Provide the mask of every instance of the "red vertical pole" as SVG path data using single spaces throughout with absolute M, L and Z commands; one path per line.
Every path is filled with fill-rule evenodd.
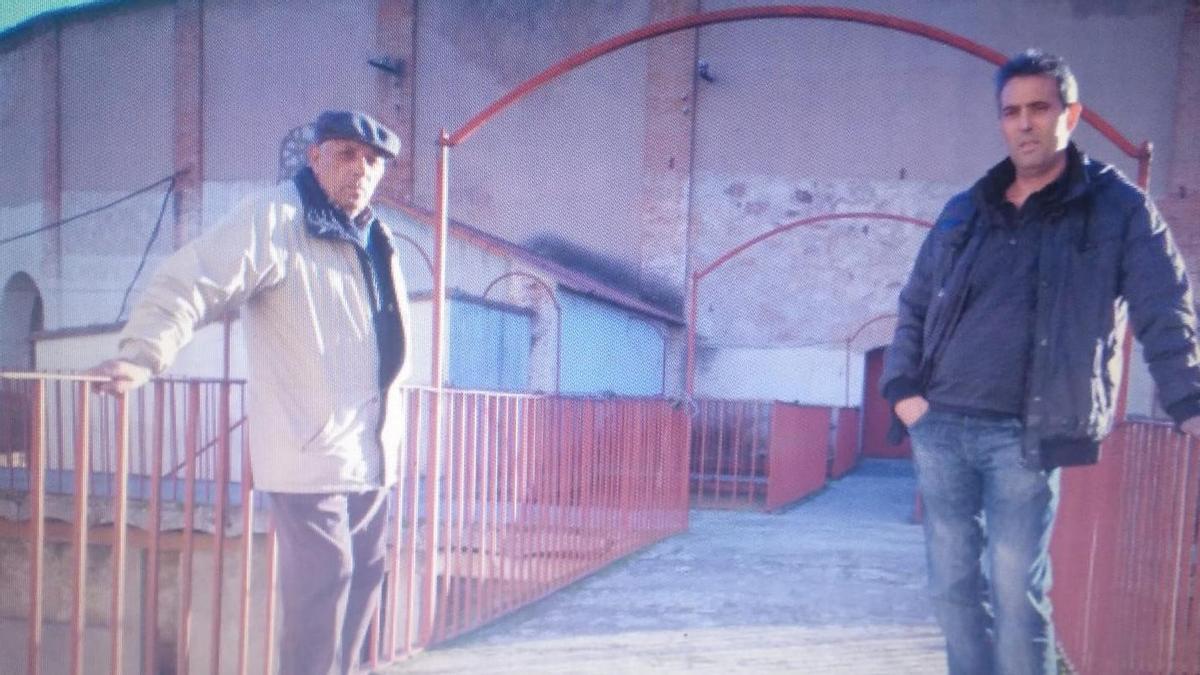
M 273 519 L 268 517 L 268 529 L 265 542 L 266 546 L 264 553 L 267 566 L 265 583 L 266 587 L 266 607 L 262 634 L 265 645 L 264 650 L 265 654 L 263 671 L 263 675 L 274 675 L 275 641 L 275 600 L 276 596 L 278 563 L 276 556 L 276 533 Z
M 151 467 L 149 475 L 150 489 L 147 558 L 147 586 L 145 590 L 143 625 L 143 667 L 153 672 L 157 671 L 157 647 L 158 585 L 161 509 L 161 481 L 164 449 L 165 383 L 157 380 L 153 386 L 153 411 L 151 449 Z
M 500 402 L 496 397 L 489 395 L 485 398 L 488 402 L 489 432 L 485 446 L 485 462 L 486 478 L 484 502 L 484 510 L 487 520 L 485 529 L 486 537 L 481 544 L 481 553 L 486 561 L 484 573 L 481 577 L 485 591 L 485 617 L 490 617 L 498 605 L 497 590 L 495 583 L 499 529 L 499 500 L 501 477 L 499 463 L 501 420 Z
M 399 557 L 401 553 L 400 545 L 403 528 L 403 517 L 402 496 L 403 474 L 400 474 L 400 479 L 394 487 L 392 493 L 396 507 L 395 516 L 392 522 L 392 540 L 389 546 L 389 557 L 387 593 L 382 599 L 386 618 L 385 623 L 387 630 L 383 637 L 383 650 L 389 660 L 396 658 L 397 638 L 399 627 L 399 597 L 400 575 Z
M 547 587 L 550 576 L 548 551 L 550 542 L 550 530 L 547 518 L 547 511 L 552 501 L 551 489 L 555 475 L 555 468 L 552 463 L 552 446 L 549 440 L 549 434 L 552 426 L 547 419 L 553 400 L 541 396 L 533 400 L 536 428 L 535 443 L 538 472 L 535 485 L 534 524 L 536 531 L 535 545 L 538 555 L 534 562 L 534 581 L 539 594 Z
M 472 394 L 476 401 L 477 430 L 474 441 L 472 472 L 472 526 L 475 554 L 472 567 L 475 590 L 470 615 L 471 624 L 479 623 L 486 612 L 487 592 L 487 557 L 490 544 L 488 527 L 490 523 L 489 512 L 490 507 L 489 472 L 492 465 L 489 449 L 494 430 L 495 418 L 493 405 L 483 394 Z
M 628 419 L 625 447 L 621 454 L 621 464 L 617 468 L 625 485 L 628 507 L 623 523 L 631 550 L 639 544 L 640 521 L 645 513 L 645 506 L 642 501 L 641 484 L 646 466 L 654 461 L 656 449 L 645 441 L 643 412 L 646 404 L 646 400 L 626 401 L 622 406 Z
M 457 482 L 458 475 L 462 470 L 462 396 L 456 392 L 450 392 L 446 401 L 446 413 L 450 417 L 446 422 L 446 462 L 444 467 L 445 503 L 445 521 L 443 533 L 443 547 L 445 551 L 445 559 L 443 563 L 443 586 L 438 618 L 438 634 L 445 637 L 458 631 L 457 621 L 460 617 L 455 609 L 458 596 L 462 596 L 461 581 L 456 580 L 464 551 L 456 528 L 460 523 L 458 501 L 459 494 Z
M 610 398 L 597 404 L 597 417 L 592 434 L 595 451 L 596 474 L 600 479 L 597 497 L 594 501 L 594 510 L 596 514 L 597 534 L 612 540 L 614 553 L 622 543 L 618 525 L 619 519 L 613 517 L 619 504 L 620 477 L 614 471 L 616 463 L 615 454 L 622 443 L 620 419 L 620 405 Z M 598 556 L 593 563 L 599 562 L 602 557 Z
M 1191 554 L 1191 548 L 1196 539 L 1197 521 L 1200 517 L 1200 455 L 1196 440 L 1189 438 L 1183 438 L 1176 441 L 1182 449 L 1180 463 L 1184 469 L 1180 471 L 1180 483 L 1183 487 L 1180 502 L 1184 507 L 1179 530 L 1181 539 L 1178 550 L 1175 603 L 1172 613 L 1171 661 L 1168 670 L 1174 672 L 1200 671 L 1200 640 L 1196 640 L 1196 626 L 1200 625 L 1200 604 L 1194 600 L 1200 590 L 1200 577 L 1195 574 L 1196 564 Z
M 65 416 L 62 412 L 64 408 L 62 402 L 62 393 L 63 385 L 62 381 L 56 381 L 53 386 L 54 392 L 54 409 L 60 413 L 53 415 L 56 428 L 57 465 L 60 470 L 66 468 L 64 461 L 65 445 L 68 434 L 64 428 Z M 49 458 L 49 452 L 47 452 L 46 468 L 48 473 L 53 465 Z M 62 490 L 62 471 L 60 471 L 58 482 L 58 489 Z
M 697 313 L 699 279 L 694 272 L 690 278 L 690 300 L 687 335 L 685 374 L 685 386 L 683 399 L 684 411 L 682 437 L 679 441 L 682 452 L 681 460 L 684 468 L 682 475 L 684 484 L 682 488 L 686 505 L 693 498 L 692 479 L 693 466 L 697 477 L 695 497 L 698 501 L 703 495 L 703 447 L 705 430 L 702 421 L 699 425 L 700 429 L 699 461 L 694 463 L 692 459 L 693 453 L 697 452 L 693 437 L 696 431 L 695 386 Z
M 462 597 L 456 605 L 462 625 L 474 625 L 474 609 L 478 591 L 478 580 L 473 573 L 478 552 L 476 542 L 477 530 L 475 526 L 477 471 L 477 444 L 479 424 L 478 394 L 463 393 L 464 409 L 462 417 L 462 461 L 459 468 L 458 488 L 460 492 L 459 505 L 460 521 L 458 527 L 458 536 L 460 544 L 469 555 L 464 556 L 461 571 L 463 582 Z
M 396 654 L 400 615 L 399 610 L 400 590 L 400 557 L 402 549 L 403 525 L 405 518 L 405 488 L 407 477 L 407 458 L 410 449 L 407 438 L 414 431 L 411 427 L 406 429 L 405 441 L 397 457 L 397 481 L 392 491 L 394 507 L 393 519 L 390 523 L 391 531 L 391 541 L 389 545 L 389 560 L 387 592 L 382 601 L 386 609 L 386 619 L 385 623 L 388 628 L 383 640 L 383 649 L 389 660 L 395 658 Z M 401 391 L 403 413 L 407 420 L 411 415 L 411 390 L 406 388 Z
M 538 478 L 538 468 L 536 464 L 535 407 L 536 399 L 525 396 L 522 400 L 522 431 L 523 435 L 522 450 L 522 489 L 521 487 L 523 545 L 521 549 L 522 571 L 521 579 L 525 589 L 523 600 L 532 600 L 538 593 L 535 577 L 535 555 L 538 550 L 535 543 L 537 532 L 532 512 L 534 498 L 533 494 Z
M 687 343 L 685 373 L 685 401 L 691 401 L 695 395 L 695 371 L 698 289 L 699 278 L 693 273 L 690 280 L 690 296 L 689 317 L 687 327 Z
M 501 590 L 503 595 L 501 610 L 507 610 L 513 606 L 513 599 L 510 568 L 513 533 L 511 511 L 514 473 L 513 456 L 514 445 L 513 440 L 513 399 L 508 396 L 501 396 L 503 431 L 500 437 L 500 451 L 501 473 L 498 523 L 500 527 L 497 542 L 497 553 L 499 573 L 497 577 L 497 585 Z
M 237 672 L 243 675 L 248 672 L 250 625 L 250 613 L 252 582 L 251 570 L 253 557 L 254 535 L 254 511 L 255 501 L 252 489 L 252 479 L 249 452 L 249 437 L 244 414 L 241 429 L 241 478 L 240 482 L 242 514 L 242 553 L 240 586 L 241 602 L 239 621 L 239 635 Z M 239 397 L 244 401 L 245 389 L 241 388 Z M 267 640 L 268 649 L 271 643 Z
M 406 545 L 408 575 L 405 580 L 405 628 L 403 648 L 406 655 L 413 652 L 417 638 L 414 624 L 418 622 L 417 591 L 418 556 L 417 549 L 419 522 L 419 497 L 418 493 L 420 436 L 422 413 L 428 393 L 421 390 L 415 390 L 413 394 L 417 401 L 410 408 L 408 443 L 408 480 L 405 501 L 405 511 L 409 514 L 410 520 Z
M 406 441 L 398 448 L 396 471 L 397 480 L 392 490 L 393 513 L 388 525 L 390 538 L 387 548 L 386 592 L 382 594 L 380 602 L 386 631 L 381 635 L 381 647 L 387 663 L 395 659 L 398 628 L 399 610 L 400 560 L 401 540 L 405 515 L 404 511 L 403 488 L 406 478 L 406 466 L 405 459 L 407 452 Z M 400 408 L 407 419 L 409 414 L 410 390 L 402 389 L 399 393 L 401 400 Z M 412 431 L 406 428 L 406 435 Z
M 115 445 L 116 455 L 114 503 L 114 534 L 112 564 L 111 633 L 112 673 L 123 673 L 123 653 L 122 632 L 125 616 L 125 561 L 127 546 L 127 501 L 129 437 L 128 395 L 121 395 L 117 397 L 116 410 L 116 440 Z
M 762 424 L 764 403 L 756 401 L 752 406 L 753 419 L 751 425 L 752 436 L 750 449 L 751 455 L 751 468 L 750 472 L 751 484 L 749 503 L 753 505 L 759 502 L 760 493 L 765 499 L 765 491 L 761 488 L 758 479 L 760 472 L 765 473 L 759 465 L 760 439 L 763 435 Z
M 221 633 L 221 619 L 223 604 L 224 563 L 226 543 L 225 530 L 225 513 L 228 499 L 230 448 L 230 384 L 227 378 L 219 384 L 218 417 L 216 432 L 217 436 L 214 479 L 215 493 L 214 517 L 213 584 L 211 589 L 210 644 L 212 675 L 220 675 Z
M 594 495 L 597 489 L 596 442 L 596 419 L 602 403 L 595 400 L 585 400 L 581 402 L 585 410 L 585 415 L 582 421 L 582 465 L 580 473 L 582 479 L 580 503 L 581 507 L 582 527 L 591 537 L 596 535 L 596 527 L 594 521 L 596 509 Z M 581 556 L 571 574 L 573 578 L 578 572 L 578 568 L 588 563 L 586 556 Z
M 645 514 L 645 506 L 642 502 L 641 483 L 645 466 L 654 460 L 656 449 L 645 442 L 643 413 L 645 400 L 637 400 L 624 403 L 621 407 L 627 420 L 619 454 L 620 462 L 616 468 L 621 478 L 622 489 L 621 508 L 621 526 L 630 550 L 639 544 L 640 519 Z
M 1138 158 L 1138 172 L 1137 185 L 1145 191 L 1148 191 L 1150 178 L 1150 172 L 1153 153 L 1153 144 L 1149 141 L 1144 141 L 1141 148 L 1141 152 Z
M 742 447 L 742 426 L 746 416 L 746 401 L 739 401 L 734 405 L 733 424 L 733 436 L 731 452 L 732 456 L 732 501 L 736 506 L 739 498 L 740 484 L 743 480 L 740 463 Z
M 692 424 L 692 416 L 689 410 L 687 426 L 689 434 L 687 449 L 690 459 L 693 442 L 691 438 L 692 433 L 697 436 L 695 442 L 698 447 L 695 455 L 698 459 L 694 465 L 694 476 L 688 475 L 689 493 L 694 492 L 698 501 L 702 502 L 705 497 L 705 473 L 707 469 L 708 453 L 709 412 L 711 407 L 711 401 L 692 401 L 697 407 L 698 420 L 696 424 Z M 695 490 L 691 488 L 691 481 L 695 481 Z
M 573 526 L 569 519 L 571 509 L 575 507 L 574 492 L 574 483 L 578 475 L 574 468 L 578 445 L 575 441 L 576 427 L 575 402 L 556 397 L 556 423 L 554 427 L 558 450 L 554 453 L 556 469 L 556 487 L 554 503 L 553 534 L 551 545 L 551 576 L 557 582 L 565 573 L 565 566 L 562 553 L 562 546 L 568 528 Z
M 454 549 L 453 530 L 453 521 L 455 512 L 453 503 L 454 495 L 452 484 L 455 473 L 456 425 L 458 412 L 456 408 L 457 400 L 453 392 L 447 392 L 444 413 L 447 417 L 446 426 L 447 441 L 444 445 L 443 483 L 440 497 L 443 503 L 443 519 L 435 525 L 442 531 L 439 536 L 442 548 L 441 588 L 435 625 L 435 636 L 440 639 L 447 635 L 450 610 L 453 574 L 457 559 Z
M 40 652 L 42 637 L 43 590 L 45 527 L 44 519 L 45 499 L 45 439 L 43 434 L 44 414 L 45 380 L 39 378 L 34 381 L 29 422 L 31 426 L 29 437 L 30 512 L 29 530 L 31 554 L 30 559 L 30 600 L 27 653 L 27 672 L 31 675 L 38 675 L 40 671 Z M 76 522 L 76 528 L 82 527 L 85 523 Z
M 1132 329 L 1127 326 L 1124 337 L 1122 359 L 1122 376 L 1117 398 L 1117 408 L 1114 422 L 1118 424 L 1126 420 L 1133 338 Z M 1142 146 L 1142 151 L 1138 159 L 1138 173 L 1137 184 L 1144 192 L 1149 190 L 1150 170 L 1153 152 L 1153 146 L 1151 142 L 1145 141 Z
M 772 511 L 778 503 L 778 480 L 777 469 L 783 465 L 783 450 L 776 441 L 775 432 L 779 407 L 776 402 L 771 404 L 769 410 L 767 434 L 768 446 L 765 475 L 766 479 L 766 491 L 765 508 Z
M 74 505 L 72 554 L 74 571 L 73 584 L 73 599 L 71 625 L 70 672 L 74 675 L 82 675 L 84 671 L 84 634 L 86 626 L 86 585 L 88 525 L 87 512 L 90 483 L 90 449 L 89 445 L 90 413 L 89 382 L 78 382 L 75 393 L 77 404 L 75 420 L 74 495 Z
M 438 482 L 443 441 L 442 416 L 440 412 L 441 400 L 444 389 L 444 362 L 446 353 L 444 336 L 447 250 L 449 223 L 448 209 L 449 157 L 449 136 L 443 128 L 440 138 L 440 148 L 437 178 L 437 235 L 434 260 L 434 285 L 432 297 L 432 336 L 431 377 L 434 393 L 430 408 L 430 432 L 426 470 L 425 516 L 426 520 L 426 551 L 425 566 L 427 574 L 423 590 L 421 636 L 422 645 L 428 644 L 434 629 L 434 604 L 436 600 L 437 568 L 437 524 L 439 520 Z
M 716 463 L 713 479 L 713 490 L 716 504 L 722 504 L 722 480 L 726 473 L 725 462 L 726 440 L 726 428 L 729 416 L 729 409 L 730 403 L 726 401 L 717 401 L 713 403 L 717 413 Z
M 188 383 L 185 414 L 184 505 L 183 543 L 180 555 L 180 616 L 178 624 L 176 666 L 176 675 L 186 675 L 190 669 L 190 632 L 192 616 L 192 583 L 194 548 L 194 539 L 196 464 L 200 410 L 200 384 L 194 381 Z

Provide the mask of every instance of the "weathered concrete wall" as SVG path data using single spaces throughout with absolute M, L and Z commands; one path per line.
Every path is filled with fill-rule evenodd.
M 919 37 L 875 27 L 816 20 L 776 20 L 713 26 L 701 30 L 700 57 L 708 62 L 716 82 L 698 84 L 697 169 L 828 178 L 893 178 L 905 167 L 910 180 L 963 184 L 975 178 L 1004 154 L 997 128 L 991 79 L 995 67 L 979 59 Z M 1068 0 L 964 3 L 947 0 L 919 3 L 890 0 L 846 0 L 836 5 L 884 13 L 934 25 L 1008 54 L 1036 45 L 1067 57 L 1080 81 L 1082 100 L 1135 141 L 1152 140 L 1158 149 L 1157 161 L 1169 165 L 1174 78 L 1184 6 L 1182 2 L 1082 3 Z M 1086 130 L 1078 138 L 1086 148 L 1109 161 L 1119 159 L 1113 148 Z M 706 0 L 703 10 L 751 5 L 788 3 L 741 0 Z M 1133 162 L 1121 160 L 1118 165 L 1132 176 Z
M 0 147 L 4 148 L 5 160 L 0 166 L 0 208 L 9 209 L 41 201 L 41 172 L 43 161 L 44 130 L 42 116 L 43 98 L 48 95 L 46 89 L 54 85 L 42 76 L 41 51 L 36 37 L 19 41 L 0 52 L 0 91 L 5 92 L 0 98 Z M 14 218 L 12 212 L 5 211 L 0 220 L 0 236 L 10 235 L 23 230 L 38 222 Z
M 375 72 L 367 62 L 374 54 L 376 2 L 331 3 L 318 0 L 280 2 L 276 0 L 253 0 L 245 2 L 204 2 L 204 173 L 207 180 L 223 182 L 274 177 L 283 131 L 312 120 L 321 111 L 332 107 L 367 108 L 374 102 L 371 85 Z
M 712 261 L 730 246 L 783 223 L 821 212 L 868 208 L 931 219 L 947 196 L 964 187 L 1004 153 L 996 128 L 989 64 L 921 38 L 873 27 L 811 20 L 777 20 L 721 25 L 611 54 L 548 85 L 508 110 L 453 152 L 451 206 L 455 218 L 517 242 L 566 242 L 609 264 L 604 274 L 672 302 L 683 296 L 686 274 Z M 661 17 L 754 4 L 761 0 L 627 0 L 494 3 L 466 0 L 408 5 L 398 0 L 343 3 L 205 1 L 198 23 L 173 3 L 134 4 L 65 22 L 60 30 L 13 39 L 0 54 L 0 78 L 19 94 L 0 101 L 0 141 L 15 160 L 0 169 L 0 235 L 28 229 L 122 195 L 187 162 L 176 137 L 192 130 L 201 137 L 202 227 L 209 227 L 243 195 L 276 179 L 283 134 L 327 107 L 407 106 L 393 118 L 411 126 L 413 193 L 417 206 L 432 207 L 438 128 L 455 128 L 521 81 L 578 50 Z M 1083 100 L 1136 142 L 1149 139 L 1156 145 L 1155 187 L 1180 228 L 1190 229 L 1189 162 L 1177 160 L 1171 145 L 1187 139 L 1196 57 L 1186 38 L 1196 31 L 1195 8 L 1184 2 L 987 2 L 850 0 L 838 4 L 928 22 L 1007 53 L 1036 44 L 1066 55 L 1080 77 Z M 698 309 L 704 345 L 790 348 L 839 338 L 873 317 L 889 312 L 922 233 L 912 226 L 865 221 L 790 232 L 759 245 L 706 280 Z M 27 270 L 44 295 L 47 328 L 113 320 L 159 210 L 161 190 L 64 228 L 62 243 L 47 235 L 0 247 L 0 281 Z M 193 111 L 172 84 L 189 55 L 175 46 L 181 37 L 202 41 L 201 103 Z M 507 268 L 458 251 L 451 282 L 472 293 Z M 1078 136 L 1083 147 L 1132 174 L 1134 165 L 1086 128 Z M 366 64 L 382 50 L 412 55 L 399 81 Z M 527 284 L 508 284 L 503 300 L 530 307 L 541 293 Z M 546 350 L 553 324 L 534 325 L 534 350 Z M 686 82 L 693 56 L 707 63 L 707 78 Z M 175 222 L 191 206 L 169 203 L 166 219 Z M 171 247 L 164 231 L 147 267 Z M 1191 252 L 1196 237 L 1188 230 L 1180 238 Z M 678 365 L 681 351 L 675 342 L 667 361 Z
M 711 398 L 775 400 L 836 407 L 853 407 L 862 404 L 864 353 L 852 351 L 848 356 L 846 350 L 837 346 L 768 348 L 739 346 L 701 350 L 698 359 L 697 396 Z
M 990 64 L 921 38 L 873 27 L 806 20 L 777 20 L 706 27 L 700 33 L 699 58 L 706 61 L 713 81 L 698 81 L 691 269 L 707 265 L 737 244 L 777 226 L 823 213 L 878 211 L 932 220 L 948 197 L 967 186 L 1005 154 L 996 123 Z M 777 395 L 789 377 L 775 368 L 794 346 L 843 340 L 871 318 L 894 312 L 896 297 L 925 231 L 917 226 L 866 219 L 796 229 L 765 241 L 731 261 L 703 282 L 698 305 L 698 329 L 709 349 L 699 377 L 703 389 L 728 388 L 744 396 L 743 373 L 759 372 L 763 396 Z M 1173 106 L 1148 103 L 1174 100 L 1173 83 L 1183 4 L 1149 3 L 1128 9 L 1063 2 L 1024 4 L 1017 12 L 1010 4 L 937 2 L 916 4 L 876 1 L 849 1 L 838 5 L 893 14 L 953 31 L 1009 54 L 1033 44 L 1060 53 L 1071 62 L 1080 81 L 1083 100 L 1133 140 L 1156 142 L 1156 167 L 1169 165 Z M 1090 129 L 1080 129 L 1076 139 L 1087 150 L 1134 176 L 1137 166 Z M 746 2 L 704 1 L 705 11 L 740 6 Z M 829 372 L 826 386 L 837 389 L 839 373 Z M 819 385 L 810 402 L 822 402 Z
M 643 135 L 642 101 L 646 69 L 646 47 L 636 46 L 609 55 L 544 87 L 496 118 L 452 154 L 451 210 L 455 217 L 521 244 L 540 236 L 558 236 L 605 256 L 624 260 L 632 253 L 628 239 L 614 234 L 632 231 L 638 217 Z M 601 40 L 643 25 L 647 18 L 645 1 L 490 3 L 454 0 L 419 4 L 417 51 L 416 202 L 431 209 L 437 158 L 433 144 L 441 127 L 453 130 L 511 88 L 568 55 Z
M 172 81 L 171 50 L 172 7 L 166 3 L 111 12 L 87 22 L 73 22 L 63 26 L 61 41 L 62 78 L 61 117 L 62 126 L 64 213 L 70 214 L 93 208 L 112 197 L 161 179 L 172 173 L 171 124 Z M 67 251 L 82 251 L 92 248 L 97 253 L 109 253 L 122 239 L 111 236 L 111 229 L 129 226 L 117 219 L 110 226 L 87 228 L 95 237 L 84 238 L 82 233 L 72 234 Z

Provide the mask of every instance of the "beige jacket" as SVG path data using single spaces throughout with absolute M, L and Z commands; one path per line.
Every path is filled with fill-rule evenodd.
M 119 341 L 120 357 L 162 372 L 191 338 L 195 329 L 230 309 L 241 307 L 249 369 L 248 396 L 251 465 L 256 489 L 296 493 L 352 491 L 394 484 L 405 423 L 400 384 L 412 368 L 409 358 L 384 392 L 380 390 L 378 370 L 379 360 L 369 294 L 358 255 L 352 244 L 314 236 L 305 219 L 298 189 L 289 181 L 243 203 L 218 225 L 172 255 L 162 264 L 132 312 Z M 408 295 L 395 251 L 390 264 L 404 336 L 412 334 Z

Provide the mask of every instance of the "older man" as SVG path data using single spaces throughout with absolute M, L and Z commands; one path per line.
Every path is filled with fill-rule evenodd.
M 1148 197 L 1112 168 L 1085 156 L 1069 139 L 1081 116 L 1076 80 L 1061 58 L 1031 49 L 1003 64 L 995 77 L 999 126 L 1009 154 L 970 189 L 950 200 L 923 245 L 899 302 L 899 319 L 882 378 L 882 389 L 911 435 L 919 486 L 923 498 L 932 599 L 946 639 L 951 674 L 1056 673 L 1054 632 L 1051 619 L 1049 541 L 1058 501 L 1059 467 L 1096 463 L 1099 443 L 1113 426 L 1127 308 L 1165 407 L 1184 431 L 1195 435 L 1200 429 L 1200 359 L 1192 295 L 1181 259 L 1166 226 Z
M 134 308 L 120 338 L 118 356 L 91 371 L 112 378 L 104 388 L 113 393 L 128 391 L 166 368 L 200 325 L 237 306 L 242 308 L 248 357 L 251 465 L 256 489 L 267 492 L 278 532 L 282 615 L 280 670 L 288 675 L 354 672 L 385 573 L 386 489 L 394 483 L 404 419 L 397 386 L 406 373 L 406 330 L 411 325 L 404 281 L 390 233 L 369 206 L 389 159 L 399 154 L 398 136 L 370 116 L 359 112 L 329 111 L 318 116 L 308 164 L 294 179 L 247 200 L 214 227 L 164 261 Z

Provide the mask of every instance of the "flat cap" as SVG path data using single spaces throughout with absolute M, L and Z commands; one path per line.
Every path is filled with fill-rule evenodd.
M 389 158 L 395 158 L 400 152 L 400 141 L 398 136 L 384 125 L 369 115 L 356 111 L 331 111 L 323 111 L 317 118 L 313 125 L 315 142 L 319 144 L 330 139 L 346 139 L 360 142 L 376 149 Z

